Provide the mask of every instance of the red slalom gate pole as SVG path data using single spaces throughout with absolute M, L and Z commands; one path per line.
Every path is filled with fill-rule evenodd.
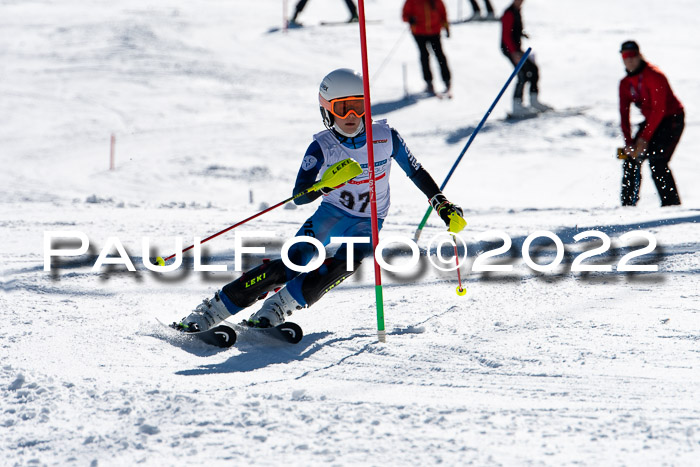
M 373 142 L 369 77 L 366 36 L 366 28 L 364 0 L 359 0 L 358 5 L 363 80 L 365 120 L 367 143 L 369 178 L 369 188 L 371 212 L 371 227 L 372 233 L 373 253 L 376 251 L 378 240 L 378 227 L 376 197 L 375 174 Z M 381 269 L 373 254 L 375 279 L 375 291 L 377 310 L 377 333 L 379 342 L 386 342 L 386 335 L 384 319 L 383 298 L 383 294 L 381 278 Z

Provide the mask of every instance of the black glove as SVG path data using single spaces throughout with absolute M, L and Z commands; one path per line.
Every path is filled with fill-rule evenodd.
M 448 201 L 443 194 L 440 193 L 431 198 L 430 203 L 435 210 L 441 218 L 445 223 L 448 228 L 450 227 L 450 214 L 455 213 L 461 217 L 463 217 L 463 213 L 462 208 Z
M 410 25 L 415 25 L 417 23 L 417 19 L 414 17 L 410 17 L 409 16 L 408 21 Z

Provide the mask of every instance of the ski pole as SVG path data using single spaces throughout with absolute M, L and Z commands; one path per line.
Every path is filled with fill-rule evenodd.
M 456 168 L 478 133 L 481 129 L 490 115 L 505 91 L 513 79 L 518 73 L 528 58 L 532 48 L 528 48 L 516 66 L 514 70 L 483 117 L 472 134 L 441 185 L 439 190 L 443 190 L 453 174 Z M 432 209 L 430 206 L 425 214 L 416 231 L 413 239 L 417 242 L 424 227 L 431 213 Z
M 320 180 L 310 187 L 296 194 L 241 221 L 203 239 L 200 244 L 204 243 L 268 212 L 280 206 L 307 194 L 327 187 L 334 188 L 346 183 L 353 178 L 362 173 L 362 169 L 359 164 L 353 158 L 347 158 L 333 165 L 326 170 Z M 164 266 L 165 262 L 175 257 L 177 252 L 165 258 L 157 257 L 156 261 L 159 265 Z M 184 253 L 195 246 L 191 245 L 183 250 L 179 253 Z

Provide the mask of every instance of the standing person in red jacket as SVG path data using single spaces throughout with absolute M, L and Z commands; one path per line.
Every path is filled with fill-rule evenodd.
M 429 43 L 439 63 L 442 79 L 446 87 L 445 92 L 449 92 L 451 81 L 451 75 L 447 60 L 442 49 L 440 34 L 443 26 L 449 38 L 449 25 L 445 7 L 442 0 L 406 0 L 403 9 L 403 20 L 411 25 L 411 31 L 418 46 L 420 54 L 420 58 L 424 80 L 426 81 L 426 92 L 434 95 L 433 78 L 430 68 L 428 47 Z
M 549 110 L 552 108 L 538 101 L 538 89 L 539 71 L 532 53 L 517 75 L 518 80 L 515 88 L 513 102 L 513 116 L 526 116 L 538 112 Z M 521 12 L 521 7 L 524 0 L 514 0 L 501 17 L 502 30 L 501 41 L 501 50 L 514 66 L 518 64 L 524 53 L 521 49 L 521 37 L 529 37 L 524 33 Z M 530 82 L 530 108 L 523 106 L 523 96 L 525 84 Z
M 624 162 L 621 198 L 622 206 L 635 206 L 639 198 L 639 189 L 641 181 L 641 165 L 644 159 L 648 158 L 652 176 L 663 206 L 680 205 L 681 203 L 674 179 L 668 164 L 684 129 L 684 108 L 674 94 L 666 77 L 659 69 L 645 61 L 635 41 L 625 41 L 620 50 L 627 74 L 621 81 L 619 86 L 621 127 L 625 141 L 624 151 L 626 158 Z M 640 110 L 645 119 L 633 139 L 631 135 L 630 120 L 630 103 L 635 104 Z

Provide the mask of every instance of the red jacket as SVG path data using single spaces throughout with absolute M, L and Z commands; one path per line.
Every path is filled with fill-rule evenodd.
M 666 117 L 681 113 L 685 110 L 674 94 L 666 77 L 657 67 L 642 61 L 641 71 L 635 72 L 621 80 L 619 89 L 620 101 L 621 128 L 627 145 L 631 145 L 633 141 L 630 128 L 629 110 L 631 102 L 638 106 L 646 121 L 646 125 L 639 137 L 647 141 L 650 141 L 661 121 Z
M 446 10 L 442 0 L 407 0 L 404 5 L 403 10 L 403 21 L 411 23 L 411 31 L 414 35 L 425 36 L 439 35 L 442 27 L 448 28 Z
M 521 52 L 521 38 L 524 37 L 522 19 L 520 10 L 513 5 L 511 5 L 503 14 L 501 18 L 502 29 L 501 38 L 501 48 L 504 54 L 510 57 L 511 54 L 515 52 Z

